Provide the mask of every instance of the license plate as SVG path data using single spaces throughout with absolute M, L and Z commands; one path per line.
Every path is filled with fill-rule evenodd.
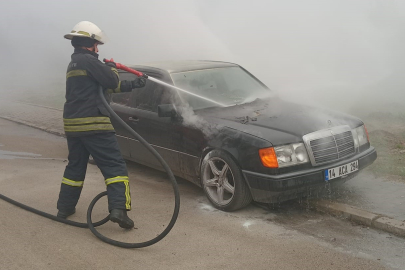
M 328 181 L 332 179 L 340 177 L 345 176 L 356 171 L 358 171 L 358 160 L 357 160 L 344 165 L 343 165 L 333 168 L 325 170 L 325 181 Z

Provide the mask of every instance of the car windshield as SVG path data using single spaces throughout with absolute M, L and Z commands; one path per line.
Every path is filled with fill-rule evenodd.
M 225 105 L 230 106 L 250 102 L 259 98 L 266 98 L 272 96 L 273 92 L 240 67 L 224 67 L 222 68 L 216 68 L 191 71 L 176 73 L 171 74 L 175 86 L 195 94 Z M 183 101 L 188 103 L 193 109 L 202 109 L 219 105 L 214 103 L 186 93 L 187 92 L 177 91 Z

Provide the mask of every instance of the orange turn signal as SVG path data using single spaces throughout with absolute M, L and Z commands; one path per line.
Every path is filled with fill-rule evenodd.
M 259 149 L 259 154 L 262 164 L 266 167 L 273 168 L 277 168 L 279 167 L 276 154 L 274 148 L 272 147 L 269 148 Z
M 364 124 L 365 134 L 366 132 L 368 142 L 370 143 L 368 130 L 367 129 L 365 125 Z

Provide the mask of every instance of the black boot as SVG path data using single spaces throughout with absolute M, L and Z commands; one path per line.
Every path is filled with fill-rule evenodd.
M 57 214 L 57 218 L 58 217 L 65 219 L 69 216 L 73 215 L 75 213 L 75 209 L 68 211 L 63 211 L 59 210 Z
M 110 220 L 115 223 L 118 223 L 121 228 L 131 229 L 134 228 L 134 222 L 127 216 L 127 212 L 126 210 L 118 209 L 113 209 L 110 213 Z

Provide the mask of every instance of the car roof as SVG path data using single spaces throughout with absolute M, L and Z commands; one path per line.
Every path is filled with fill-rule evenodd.
M 168 61 L 156 62 L 139 65 L 129 65 L 130 68 L 137 69 L 146 69 L 150 68 L 157 69 L 165 71 L 169 73 L 176 73 L 181 72 L 198 70 L 214 68 L 231 67 L 239 66 L 237 64 L 225 62 L 216 61 L 196 60 L 189 60 L 185 61 Z

